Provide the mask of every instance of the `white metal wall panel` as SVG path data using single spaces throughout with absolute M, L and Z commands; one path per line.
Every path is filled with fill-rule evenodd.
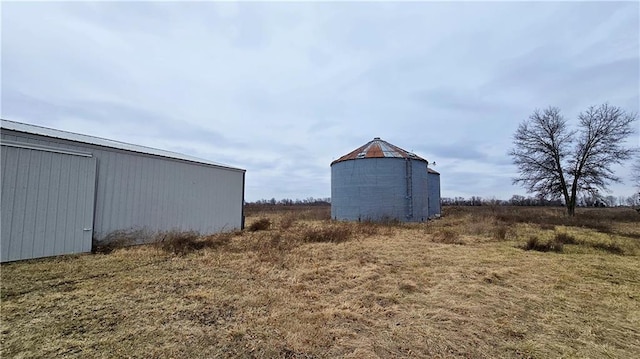
M 101 164 L 98 185 L 98 203 L 102 203 L 96 209 L 96 237 L 100 239 L 117 230 L 141 230 L 151 235 L 159 232 L 171 230 L 194 230 L 204 233 L 209 233 L 240 228 L 242 208 L 242 173 L 175 161 L 137 156 L 125 156 L 115 153 L 108 153 L 100 157 Z
M 53 152 L 40 149 L 31 149 L 2 145 L 1 150 L 2 161 L 1 208 L 1 230 L 0 257 L 2 262 L 66 254 L 86 252 L 91 250 L 96 167 L 95 159 L 91 157 Z
M 3 129 L 2 139 L 37 144 L 76 151 L 91 153 L 98 163 L 94 232 L 95 239 L 99 241 L 115 232 L 136 232 L 140 240 L 144 241 L 160 232 L 172 230 L 193 230 L 204 234 L 239 229 L 242 224 L 244 170 L 227 168 L 117 149 L 18 132 Z

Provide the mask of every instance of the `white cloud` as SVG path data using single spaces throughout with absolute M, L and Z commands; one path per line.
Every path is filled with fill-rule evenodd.
M 506 155 L 514 129 L 536 108 L 559 105 L 570 119 L 587 106 L 606 101 L 632 111 L 639 111 L 639 20 L 637 3 L 455 3 L 218 3 L 76 2 L 70 3 L 3 3 L 2 8 L 2 117 L 177 151 L 247 168 L 247 199 L 291 197 L 329 197 L 329 162 L 377 136 L 436 161 L 443 180 L 443 196 L 470 195 L 509 197 L 524 190 L 510 185 L 509 173 L 515 170 Z M 630 186 L 614 186 L 616 192 L 624 195 Z M 483 180 L 464 182 L 473 172 Z

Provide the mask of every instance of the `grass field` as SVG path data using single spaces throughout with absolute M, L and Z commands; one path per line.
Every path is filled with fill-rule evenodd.
M 579 211 L 577 219 L 566 219 L 561 208 L 445 207 L 444 218 L 422 224 L 336 223 L 328 220 L 328 207 L 249 213 L 247 231 L 198 238 L 194 233 L 170 233 L 162 244 L 120 248 L 108 252 L 10 263 L 1 265 L 1 357 L 155 358 L 226 357 L 333 358 L 463 357 L 468 358 L 633 358 L 640 352 L 640 215 L 630 209 L 596 209 Z

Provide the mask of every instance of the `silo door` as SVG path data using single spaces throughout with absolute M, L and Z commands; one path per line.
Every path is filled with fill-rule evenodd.
M 8 141 L 3 141 L 1 149 L 1 199 L 1 262 L 75 253 L 90 252 L 92 244 L 96 176 L 96 159 L 86 154 Z

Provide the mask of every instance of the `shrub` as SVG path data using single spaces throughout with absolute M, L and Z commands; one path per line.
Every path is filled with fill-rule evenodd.
M 348 226 L 344 225 L 333 225 L 331 226 L 325 226 L 318 228 L 309 228 L 304 231 L 302 239 L 305 242 L 330 242 L 335 243 L 344 242 L 350 239 L 352 235 L 352 230 Z
M 484 220 L 488 217 L 492 217 L 496 220 L 506 224 L 525 223 L 538 224 L 542 230 L 553 230 L 557 226 L 567 226 L 587 228 L 593 229 L 602 233 L 612 233 L 614 229 L 611 224 L 617 222 L 637 222 L 638 217 L 636 212 L 628 208 L 578 208 L 575 217 L 570 217 L 566 215 L 566 210 L 561 207 L 520 207 L 508 206 L 492 208 L 485 206 L 478 207 L 465 207 L 451 208 L 445 207 L 447 212 L 454 210 L 455 215 L 460 216 L 466 214 L 480 221 Z
M 203 248 L 215 248 L 226 245 L 229 243 L 234 235 L 237 236 L 243 232 L 237 231 L 232 233 L 222 233 L 212 234 L 207 236 L 202 239 L 203 244 Z
M 280 228 L 285 230 L 290 228 L 296 221 L 296 217 L 292 214 L 286 214 L 280 222 Z
M 380 225 L 370 221 L 366 221 L 364 222 L 360 222 L 356 224 L 356 228 L 358 232 L 358 233 L 362 234 L 366 236 L 370 236 L 378 234 L 380 230 Z
M 589 228 L 597 231 L 603 233 L 611 234 L 613 231 L 611 224 L 604 219 L 600 218 L 590 218 L 583 216 L 579 217 L 575 217 L 568 221 L 568 224 L 572 225 L 576 227 Z
M 250 225 L 248 229 L 249 231 L 254 232 L 262 230 L 266 230 L 270 228 L 271 224 L 271 221 L 267 218 L 261 218 L 255 222 Z
M 561 232 L 560 233 L 556 233 L 554 240 L 559 243 L 566 244 L 577 244 L 579 243 L 577 239 L 573 236 L 569 234 Z
M 149 234 L 140 229 L 134 229 L 132 230 L 119 230 L 111 232 L 104 237 L 101 241 L 96 241 L 94 237 L 92 244 L 92 252 L 97 253 L 108 254 L 117 249 L 126 247 L 142 243 L 146 237 L 147 239 Z
M 539 225 L 540 229 L 545 230 L 555 230 L 556 226 L 554 224 L 544 223 L 539 223 Z
M 197 232 L 190 231 L 184 232 L 173 231 L 171 232 L 167 232 L 161 235 L 161 240 L 157 244 L 160 248 L 170 253 L 182 255 L 204 248 L 204 241 L 198 241 L 199 235 Z
M 611 242 L 612 243 L 596 242 L 590 245 L 594 248 L 603 250 L 613 254 L 617 254 L 620 255 L 624 254 L 624 250 L 619 244 Z
M 229 243 L 233 235 L 232 233 L 222 233 L 212 234 L 202 238 L 199 233 L 192 231 L 181 232 L 177 231 L 173 231 L 171 232 L 167 232 L 160 235 L 160 240 L 156 242 L 156 246 L 164 251 L 178 255 L 182 255 L 208 248 L 216 248 L 225 245 Z
M 509 232 L 509 227 L 503 224 L 501 224 L 494 227 L 493 232 L 493 238 L 497 240 L 502 241 L 506 240 Z
M 117 249 L 126 247 L 132 244 L 132 242 L 125 238 L 116 238 L 118 239 L 105 240 L 97 242 L 98 241 L 94 242 L 92 252 L 94 253 L 109 254 Z
M 523 249 L 528 250 L 533 250 L 543 252 L 547 252 L 551 251 L 556 252 L 563 252 L 563 243 L 555 240 L 549 241 L 542 241 L 536 236 L 531 236 L 525 245 Z

